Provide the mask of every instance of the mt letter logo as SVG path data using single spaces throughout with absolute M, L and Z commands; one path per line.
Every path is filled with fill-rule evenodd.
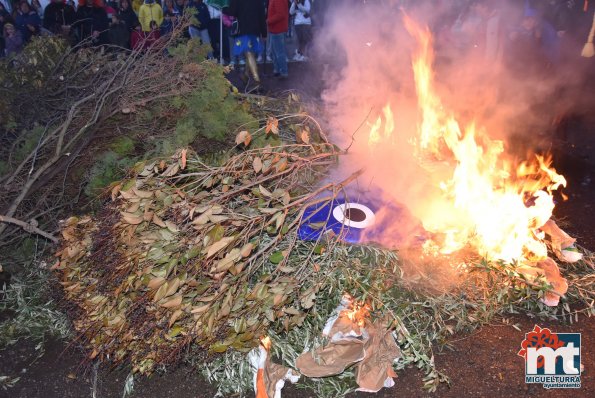
M 517 354 L 525 359 L 525 383 L 540 383 L 546 388 L 580 388 L 581 384 L 580 378 L 581 368 L 581 333 L 552 333 L 550 329 L 535 325 L 532 331 L 525 334 L 525 338 L 521 344 L 521 349 Z

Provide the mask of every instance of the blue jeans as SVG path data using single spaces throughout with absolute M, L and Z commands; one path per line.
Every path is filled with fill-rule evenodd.
M 274 72 L 284 76 L 288 76 L 288 70 L 286 54 L 285 45 L 285 33 L 280 33 L 276 34 L 272 33 L 269 33 L 269 43 L 272 49 L 272 56 L 273 60 Z

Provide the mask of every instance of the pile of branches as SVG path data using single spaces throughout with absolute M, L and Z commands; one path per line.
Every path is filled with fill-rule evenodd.
M 2 159 L 7 159 L 4 170 L 0 175 L 0 233 L 2 246 L 10 245 L 22 235 L 22 229 L 39 234 L 52 241 L 57 240 L 44 230 L 54 231 L 58 219 L 55 215 L 60 207 L 67 206 L 69 201 L 63 201 L 66 181 L 65 175 L 78 157 L 84 155 L 84 151 L 103 129 L 118 132 L 116 124 L 108 126 L 107 122 L 120 115 L 134 114 L 153 102 L 187 93 L 198 87 L 203 76 L 201 65 L 180 57 L 169 56 L 167 49 L 175 44 L 186 25 L 182 24 L 168 39 L 156 42 L 149 51 L 139 50 L 128 52 L 106 48 L 90 48 L 83 45 L 71 48 L 59 38 L 39 38 L 29 45 L 16 62 L 0 64 L 0 108 L 6 118 L 2 122 Z M 23 148 L 27 151 L 19 160 L 13 157 L 24 135 L 38 131 L 32 146 Z
M 319 334 L 344 292 L 369 305 L 371 319 L 390 319 L 404 356 L 395 369 L 414 364 L 425 371 L 424 385 L 432 391 L 449 378 L 434 367 L 433 345 L 446 342 L 452 334 L 473 329 L 507 314 L 525 311 L 544 318 L 574 321 L 580 312 L 595 314 L 593 283 L 594 256 L 586 251 L 583 261 L 569 266 L 563 273 L 572 281 L 567 296 L 557 308 L 547 307 L 538 300 L 552 287 L 544 280 L 528 281 L 516 264 L 491 263 L 474 256 L 465 260 L 465 271 L 458 272 L 443 265 L 409 266 L 396 252 L 369 245 L 347 245 L 334 238 L 312 242 L 298 240 L 297 231 L 308 205 L 333 200 L 358 173 L 339 183 L 319 184 L 342 154 L 317 131 L 298 130 L 302 142 L 244 150 L 216 167 L 183 149 L 171 158 L 138 163 L 128 178 L 112 186 L 110 201 L 96 217 L 69 218 L 62 225 L 62 242 L 54 268 L 58 273 L 69 303 L 74 303 L 78 311 L 72 316 L 79 341 L 88 347 L 90 359 L 131 362 L 135 372 L 150 373 L 157 367 L 190 358 L 196 365 L 197 357 L 206 377 L 217 384 L 221 393 L 239 393 L 251 388 L 252 374 L 245 354 L 265 335 L 272 337 L 274 358 L 295 369 L 295 359 L 302 351 L 324 343 Z M 339 377 L 304 381 L 320 396 L 341 396 L 354 388 L 353 372 L 349 370 Z M 279 133 L 278 120 L 269 119 L 259 132 Z M 236 141 L 240 147 L 248 146 L 253 136 L 245 130 L 239 133 Z M 294 115 L 302 126 L 316 127 L 305 115 Z M 219 355 L 204 360 L 205 350 Z M 457 284 L 443 284 L 456 274 Z
M 176 362 L 191 343 L 215 352 L 225 352 L 229 347 L 243 351 L 251 350 L 273 322 L 288 330 L 303 322 L 321 284 L 318 278 L 312 276 L 320 249 L 314 245 L 298 241 L 296 232 L 306 208 L 316 197 L 318 201 L 330 200 L 345 184 L 329 184 L 315 189 L 314 185 L 329 166 L 336 163 L 338 152 L 322 139 L 320 143 L 287 145 L 248 150 L 232 157 L 221 167 L 210 166 L 183 149 L 171 159 L 139 163 L 130 178 L 114 186 L 111 191 L 111 201 L 96 217 L 69 218 L 62 225 L 62 245 L 54 268 L 59 271 L 67 300 L 79 306 L 73 325 L 91 352 L 90 358 L 130 359 L 135 370 L 142 373 L 152 371 L 155 365 Z M 276 130 L 276 121 L 272 120 L 267 130 Z M 293 265 L 296 258 L 300 259 L 298 268 L 289 264 L 290 257 Z M 244 131 L 240 136 L 244 142 L 247 136 Z

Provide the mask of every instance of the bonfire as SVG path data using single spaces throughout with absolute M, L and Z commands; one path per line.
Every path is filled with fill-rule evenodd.
M 420 211 L 410 209 L 426 230 L 417 254 L 435 259 L 471 250 L 475 256 L 456 270 L 460 283 L 446 288 L 436 280 L 451 276 L 453 271 L 439 268 L 405 274 L 400 253 L 377 244 L 346 244 L 344 237 L 350 228 L 345 221 L 336 235 L 324 233 L 332 214 L 322 222 L 314 222 L 312 209 L 335 202 L 364 171 L 360 170 L 339 182 L 322 183 L 345 154 L 330 143 L 316 121 L 303 113 L 266 117 L 257 131 L 237 133 L 236 147 L 220 165 L 209 164 L 189 150 L 181 149 L 172 157 L 141 162 L 132 169 L 126 179 L 111 186 L 109 202 L 97 217 L 74 217 L 62 222 L 62 244 L 53 268 L 58 272 L 68 301 L 76 304 L 73 323 L 92 360 L 130 362 L 134 372 L 150 373 L 160 365 L 178 362 L 195 346 L 214 356 L 201 364 L 204 374 L 226 394 L 252 386 L 264 396 L 275 394 L 277 382 L 298 379 L 288 368 L 298 368 L 303 374 L 318 378 L 343 372 L 367 392 L 394 385 L 394 371 L 414 363 L 427 372 L 426 387 L 432 390 L 448 378 L 435 369 L 431 344 L 455 332 L 472 329 L 509 310 L 525 309 L 567 317 L 570 308 L 548 309 L 537 298 L 554 307 L 564 295 L 590 303 L 593 294 L 573 287 L 589 283 L 592 255 L 580 256 L 570 238 L 551 221 L 555 191 L 566 184 L 547 157 L 535 156 L 533 160 L 516 163 L 506 153 L 502 142 L 492 140 L 473 124 L 463 129 L 433 90 L 431 34 L 405 16 L 406 27 L 419 45 L 413 66 L 421 119 L 412 151 L 434 188 L 433 206 Z M 389 147 L 394 130 L 393 111 L 388 104 L 368 132 L 369 148 Z M 347 391 L 331 379 L 304 380 L 318 393 L 339 395 Z M 569 287 L 549 253 L 554 253 L 562 261 L 578 261 Z M 258 147 L 254 142 L 262 135 L 284 135 L 283 145 Z M 299 231 L 303 226 L 322 231 L 313 239 L 301 239 Z M 335 354 L 338 347 L 351 353 L 349 360 Z M 357 218 L 348 205 L 341 219 Z M 347 304 L 337 307 L 344 293 L 352 295 Z M 245 366 L 250 350 L 255 368 Z M 281 358 L 285 364 L 274 367 L 271 358 Z M 329 367 L 321 369 L 322 357 Z M 383 224 L 379 214 L 376 227 Z M 293 93 L 287 101 L 297 101 Z

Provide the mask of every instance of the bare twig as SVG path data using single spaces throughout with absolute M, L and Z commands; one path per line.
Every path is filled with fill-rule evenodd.
M 5 223 L 17 225 L 27 232 L 39 235 L 53 242 L 54 243 L 58 243 L 58 239 L 52 235 L 40 229 L 36 226 L 30 223 L 25 222 L 11 217 L 0 215 L 0 222 Z

